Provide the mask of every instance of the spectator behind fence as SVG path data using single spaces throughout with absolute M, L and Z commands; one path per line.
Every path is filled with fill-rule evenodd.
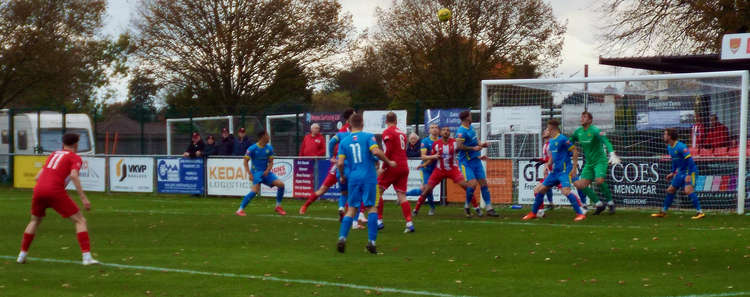
M 240 127 L 237 133 L 237 138 L 234 143 L 233 154 L 233 155 L 238 156 L 244 156 L 246 152 L 246 150 L 250 147 L 251 143 L 248 136 L 246 135 L 246 131 L 244 127 Z
M 183 157 L 187 158 L 191 158 L 202 157 L 204 152 L 204 147 L 205 145 L 201 138 L 200 134 L 197 132 L 193 132 L 191 142 L 188 146 L 186 150 L 183 154 Z
M 724 125 L 718 121 L 718 117 L 713 113 L 710 117 L 709 127 L 706 131 L 707 142 L 711 144 L 711 148 L 725 147 L 729 147 L 729 135 L 728 128 Z
M 204 157 L 207 157 L 212 156 L 217 154 L 217 145 L 216 147 L 214 136 L 210 135 L 206 137 L 206 140 L 204 152 Z
M 229 132 L 228 128 L 222 128 L 222 138 L 216 146 L 216 155 L 220 155 L 229 156 L 233 155 L 234 146 L 235 144 L 235 140 L 233 136 Z
M 692 127 L 691 132 L 692 148 L 707 148 L 706 139 L 706 130 L 704 124 L 703 118 L 699 112 L 695 112 L 695 123 Z
M 324 136 L 320 132 L 321 128 L 317 123 L 311 124 L 311 133 L 305 136 L 300 149 L 299 156 L 326 156 L 326 144 Z
M 407 157 L 411 158 L 413 157 L 417 158 L 421 157 L 421 146 L 419 140 L 420 140 L 418 135 L 417 134 L 412 132 L 409 136 L 408 142 L 406 150 Z

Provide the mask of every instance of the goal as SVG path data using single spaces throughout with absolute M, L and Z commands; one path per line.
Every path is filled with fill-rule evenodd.
M 668 183 L 665 178 L 672 166 L 662 136 L 665 128 L 677 128 L 681 141 L 687 145 L 698 167 L 695 189 L 704 209 L 732 211 L 742 214 L 748 205 L 746 201 L 747 147 L 748 71 L 720 72 L 652 75 L 592 78 L 553 79 L 486 80 L 481 83 L 481 139 L 491 143 L 486 153 L 491 159 L 509 159 L 513 162 L 514 203 L 528 204 L 533 201 L 533 188 L 541 174 L 541 170 L 533 160 L 541 156 L 542 131 L 548 118 L 560 118 L 564 134 L 569 135 L 580 126 L 581 112 L 588 111 L 593 114 L 594 124 L 604 131 L 622 160 L 621 164 L 608 167 L 607 178 L 616 204 L 621 206 L 654 208 L 662 205 Z M 672 207 L 691 209 L 693 204 L 680 192 Z M 556 194 L 556 203 L 565 204 L 564 197 Z

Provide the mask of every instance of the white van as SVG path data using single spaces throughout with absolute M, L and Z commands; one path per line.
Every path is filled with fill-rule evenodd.
M 14 140 L 14 151 L 18 154 L 35 154 L 35 147 L 41 148 L 43 154 L 49 153 L 62 148 L 62 114 L 57 112 L 41 112 L 40 114 L 34 113 L 23 113 L 14 115 L 14 130 L 12 131 Z M 91 120 L 87 114 L 75 113 L 65 114 L 65 133 L 77 133 L 81 136 L 78 147 L 78 153 L 82 155 L 95 155 L 95 140 Z M 9 147 L 10 137 L 8 113 L 3 109 L 0 115 L 0 168 L 8 168 L 8 157 L 1 155 L 9 153 Z

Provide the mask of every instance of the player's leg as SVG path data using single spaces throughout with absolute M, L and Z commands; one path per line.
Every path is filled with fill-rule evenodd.
M 79 244 L 82 254 L 82 261 L 84 265 L 98 264 L 99 262 L 92 258 L 90 251 L 90 240 L 87 225 L 87 221 L 83 215 L 80 211 L 68 217 L 75 225 L 76 233 Z
M 43 215 L 41 216 L 31 215 L 31 219 L 24 231 L 22 242 L 18 258 L 17 257 L 17 262 L 22 264 L 26 262 L 26 257 L 31 244 L 34 238 L 36 232 L 43 219 Z
M 560 174 L 559 183 L 561 187 L 561 191 L 564 196 L 567 197 L 570 203 L 576 214 L 574 221 L 579 221 L 585 219 L 585 215 L 581 207 L 581 203 L 578 197 L 571 192 L 572 180 L 569 171 L 564 173 Z
M 299 211 L 300 214 L 304 214 L 309 206 L 328 191 L 328 189 L 338 182 L 337 178 L 336 173 L 335 165 L 332 166 L 323 182 L 321 186 L 318 190 L 314 192 L 312 196 L 308 198 Z
M 286 213 L 282 207 L 282 201 L 284 196 L 285 190 L 285 185 L 282 181 L 277 178 L 275 174 L 271 173 L 266 177 L 265 183 L 271 187 L 277 187 L 276 200 L 276 206 L 274 209 L 274 211 L 281 215 L 286 215 Z
M 418 211 L 422 204 L 425 200 L 427 196 L 432 194 L 434 187 L 446 176 L 442 173 L 445 171 L 438 169 L 433 170 L 427 179 L 427 181 L 422 187 L 422 194 L 420 194 L 419 198 L 414 210 L 414 215 L 417 215 Z
M 251 189 L 249 193 L 244 196 L 242 201 L 238 209 L 235 214 L 239 216 L 246 216 L 244 210 L 254 197 L 259 194 L 260 190 L 260 185 L 263 179 L 262 172 L 254 172 L 253 177 Z
M 547 199 L 547 207 L 551 209 L 555 208 L 554 207 L 553 200 L 553 191 L 551 187 L 545 194 Z
M 377 198 L 377 190 L 375 184 L 369 184 L 365 186 L 364 193 L 364 199 L 363 204 L 368 214 L 368 242 L 366 248 L 369 252 L 373 254 L 377 254 L 376 243 L 377 236 L 379 228 L 377 209 L 377 204 L 381 202 L 381 200 Z
M 354 220 L 354 217 L 361 203 L 362 191 L 364 185 L 358 184 L 353 184 L 349 183 L 348 193 L 350 194 L 347 203 L 350 207 L 347 208 L 341 221 L 339 233 L 339 239 L 337 245 L 337 250 L 342 253 L 345 252 L 346 240 L 351 229 L 352 224 Z
M 398 202 L 402 210 L 402 214 L 405 220 L 405 229 L 404 233 L 409 233 L 414 232 L 414 225 L 412 219 L 412 215 L 411 206 L 406 197 L 406 190 L 408 182 L 408 177 L 409 171 L 405 170 L 400 172 L 393 172 L 394 180 L 392 181 L 392 185 L 395 191 L 397 196 Z
M 695 178 L 694 174 L 685 176 L 685 182 L 684 191 L 687 196 L 691 199 L 693 205 L 696 209 L 697 213 L 695 216 L 691 217 L 691 219 L 701 219 L 705 217 L 705 215 L 701 207 L 699 199 L 697 195 L 694 190 Z
M 606 180 L 608 165 L 607 159 L 603 159 L 596 163 L 594 169 L 596 178 L 595 183 L 607 206 L 610 214 L 615 214 L 615 206 L 610 188 Z
M 494 210 L 492 205 L 491 194 L 488 185 L 486 177 L 486 171 L 480 159 L 475 159 L 470 162 L 471 166 L 471 171 L 473 171 L 474 178 L 476 179 L 479 185 L 482 198 L 485 203 L 485 208 L 487 211 L 487 215 L 495 217 L 499 216 Z
M 534 189 L 535 200 L 534 201 L 531 212 L 526 215 L 521 219 L 528 220 L 533 219 L 537 217 L 537 213 L 544 201 L 545 193 L 551 188 L 547 184 L 552 184 L 557 182 L 554 176 L 551 174 L 545 178 L 544 182 L 537 185 Z

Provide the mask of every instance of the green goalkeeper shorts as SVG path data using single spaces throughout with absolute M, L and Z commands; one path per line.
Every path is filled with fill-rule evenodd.
M 580 179 L 585 179 L 591 181 L 597 178 L 602 178 L 606 179 L 607 170 L 608 166 L 608 162 L 606 159 L 602 159 L 595 162 L 586 162 L 585 166 L 581 169 Z

